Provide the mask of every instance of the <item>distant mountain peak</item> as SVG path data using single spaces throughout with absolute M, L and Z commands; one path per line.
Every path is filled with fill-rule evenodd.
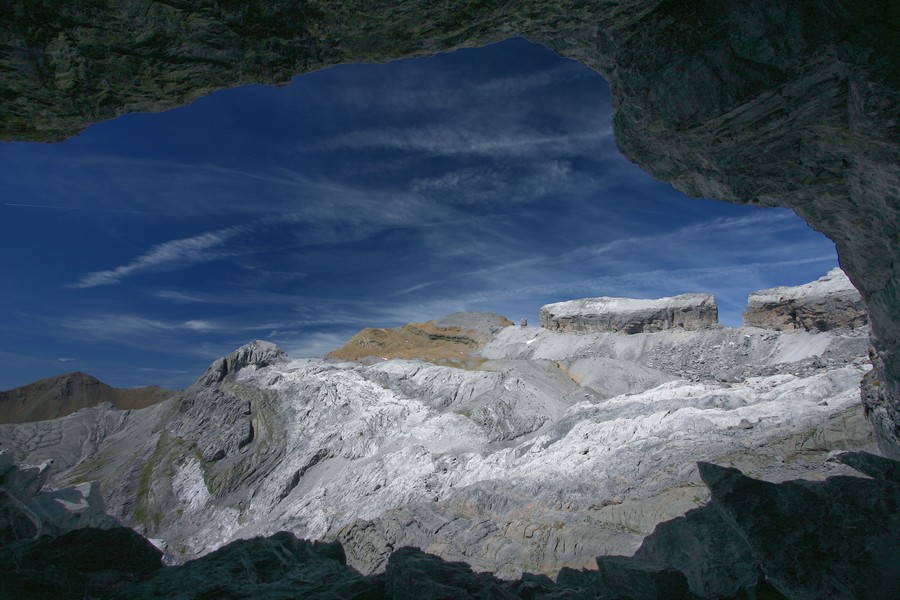
M 242 346 L 225 356 L 214 361 L 203 375 L 193 385 L 208 386 L 220 382 L 231 376 L 235 376 L 242 370 L 249 367 L 256 369 L 290 361 L 290 357 L 274 343 L 263 340 L 254 340 Z
M 83 408 L 93 407 L 106 402 L 110 403 L 118 409 L 135 409 L 148 407 L 172 396 L 177 392 L 155 386 L 132 388 L 115 388 L 104 383 L 92 375 L 79 371 L 68 373 L 44 379 L 0 393 L 0 423 L 17 423 L 55 419 L 63 417 Z

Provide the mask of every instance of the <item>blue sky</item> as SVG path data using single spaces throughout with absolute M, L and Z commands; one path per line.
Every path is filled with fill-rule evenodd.
M 117 386 L 156 384 L 180 388 L 196 378 L 212 360 L 253 339 L 271 339 L 295 357 L 325 354 L 365 326 L 389 327 L 461 310 L 486 310 L 535 321 L 541 304 L 589 296 L 655 297 L 702 290 L 716 294 L 722 323 L 736 326 L 751 290 L 814 280 L 838 264 L 833 244 L 788 210 L 751 208 L 688 198 L 641 171 L 618 154 L 611 129 L 611 101 L 605 80 L 583 67 L 518 38 L 489 47 L 379 65 L 344 65 L 299 77 L 286 87 L 250 86 L 216 93 L 167 113 L 129 115 L 96 125 L 61 145 L 0 143 L 0 239 L 2 243 L 0 311 L 0 390 L 77 369 Z

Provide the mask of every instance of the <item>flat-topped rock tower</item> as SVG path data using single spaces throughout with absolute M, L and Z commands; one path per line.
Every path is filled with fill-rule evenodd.
M 817 332 L 833 330 L 850 330 L 868 324 L 868 314 L 860 294 L 840 268 L 836 268 L 816 281 L 795 287 L 783 286 L 755 291 L 750 295 L 743 319 L 744 325 L 783 331 L 797 330 Z
M 540 325 L 547 330 L 565 332 L 620 332 L 628 334 L 654 332 L 676 328 L 691 330 L 705 329 L 718 324 L 718 310 L 713 295 L 706 293 L 693 293 L 657 299 L 639 299 L 608 297 L 588 298 L 544 305 L 540 311 Z

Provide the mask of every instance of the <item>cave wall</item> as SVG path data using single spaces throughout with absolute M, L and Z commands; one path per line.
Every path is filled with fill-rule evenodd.
M 540 1 L 321 0 L 9 0 L 0 4 L 0 140 L 62 141 L 92 123 L 135 111 L 158 111 L 182 105 L 215 90 L 254 82 L 287 83 L 292 76 L 339 63 L 380 61 L 490 43 L 520 34 L 589 66 L 609 80 L 614 102 L 614 125 L 620 150 L 631 160 L 688 195 L 763 206 L 787 206 L 835 242 L 841 264 L 863 296 L 871 317 L 874 369 L 864 383 L 863 398 L 885 454 L 900 458 L 900 120 L 900 6 L 895 0 L 623 0 L 554 2 Z

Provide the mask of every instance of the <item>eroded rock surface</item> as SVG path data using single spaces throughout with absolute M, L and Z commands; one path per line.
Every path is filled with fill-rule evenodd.
M 900 584 L 889 576 L 896 563 L 897 464 L 868 454 L 836 454 L 843 450 L 874 449 L 873 433 L 857 397 L 860 378 L 867 373 L 867 337 L 862 330 L 776 331 L 748 328 L 670 329 L 649 333 L 569 333 L 510 326 L 490 315 L 454 315 L 433 322 L 435 335 L 470 338 L 468 370 L 428 361 L 397 359 L 349 362 L 321 359 L 291 360 L 272 344 L 256 341 L 215 362 L 195 383 L 174 398 L 142 410 L 118 411 L 105 404 L 53 421 L 0 426 L 0 443 L 43 467 L 15 470 L 9 453 L 0 453 L 0 476 L 13 501 L 0 505 L 0 514 L 23 527 L 7 526 L 1 556 L 21 578 L 0 578 L 0 585 L 30 586 L 51 598 L 63 585 L 101 597 L 293 597 L 299 588 L 308 598 L 496 597 L 500 598 L 887 597 Z M 98 478 L 113 515 L 155 539 L 178 566 L 137 574 L 128 568 L 101 571 L 25 560 L 51 520 L 19 499 L 24 494 L 53 496 L 44 484 L 59 486 Z M 887 564 L 889 571 L 873 576 L 871 564 Z M 295 536 L 341 542 L 330 544 L 303 542 Z M 855 467 L 875 478 L 846 477 Z
M 562 569 L 555 579 L 527 573 L 512 581 L 475 571 L 466 563 L 449 561 L 411 546 L 392 550 L 383 573 L 365 576 L 348 565 L 341 544 L 304 541 L 287 532 L 233 542 L 214 552 L 180 566 L 162 567 L 159 552 L 147 540 L 128 529 L 84 529 L 57 537 L 44 537 L 0 546 L 0 592 L 6 597 L 70 598 L 75 597 L 143 599 L 168 598 L 339 599 L 393 600 L 420 599 L 578 600 L 595 599 L 668 600 L 683 598 L 894 598 L 900 586 L 898 555 L 900 484 L 891 478 L 830 477 L 824 481 L 795 480 L 776 484 L 745 477 L 739 470 L 700 462 L 698 470 L 709 490 L 710 502 L 680 518 L 661 524 L 643 543 L 635 556 L 597 556 L 594 569 Z M 865 465 L 879 462 L 878 472 L 896 472 L 899 467 L 863 455 L 845 454 L 844 461 Z
M 278 350 L 257 342 L 217 361 L 193 386 L 162 404 L 139 411 L 119 411 L 97 406 L 56 421 L 0 426 L 0 442 L 34 461 L 56 459 L 50 477 L 57 486 L 85 479 L 100 479 L 112 514 L 150 536 L 167 542 L 170 559 L 183 560 L 207 554 L 233 540 L 289 530 L 302 537 L 341 540 L 351 566 L 366 574 L 383 570 L 394 549 L 409 546 L 506 577 L 592 567 L 598 554 L 629 554 L 656 525 L 703 504 L 707 496 L 694 466 L 697 459 L 720 462 L 773 481 L 851 472 L 850 467 L 824 460 L 835 450 L 873 449 L 872 433 L 858 401 L 859 380 L 866 371 L 867 336 L 861 331 L 812 333 L 716 328 L 693 331 L 673 329 L 652 333 L 560 333 L 538 328 L 504 326 L 498 319 L 458 315 L 438 321 L 441 331 L 485 323 L 483 346 L 467 346 L 472 363 L 466 370 L 437 362 L 398 359 L 355 362 L 313 359 L 289 361 Z
M 545 305 L 540 310 L 540 327 L 553 331 L 576 333 L 598 332 L 647 333 L 676 328 L 687 330 L 705 329 L 718 324 L 718 313 L 714 298 L 711 294 L 685 294 L 677 296 L 657 299 L 614 298 L 610 297 L 588 298 Z
M 279 348 L 270 342 L 260 340 L 256 340 L 241 347 L 226 356 L 216 360 L 198 380 L 195 385 L 199 387 L 210 386 L 228 379 L 233 380 L 238 377 L 246 370 L 252 371 L 270 365 L 288 362 L 290 358 Z
M 750 295 L 743 319 L 745 325 L 769 329 L 787 331 L 796 330 L 809 331 L 850 330 L 866 325 L 868 320 L 865 306 L 859 293 L 842 271 L 837 267 L 815 282 L 793 287 L 785 286 L 756 291 Z

